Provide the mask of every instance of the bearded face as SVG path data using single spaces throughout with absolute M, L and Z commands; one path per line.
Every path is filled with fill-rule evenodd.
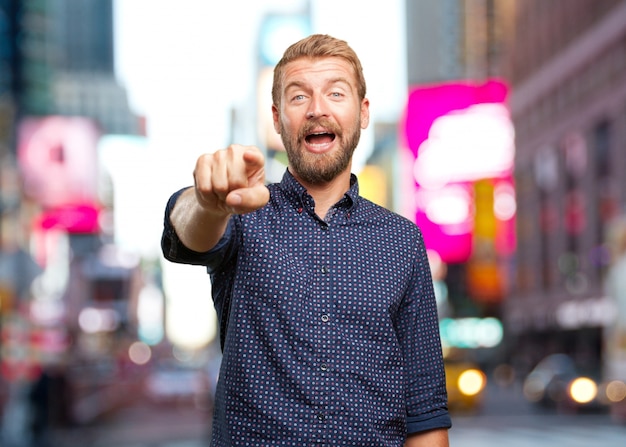
M 349 172 L 354 151 L 360 139 L 361 129 L 366 128 L 369 122 L 369 100 L 359 97 L 354 70 L 350 63 L 340 57 L 325 57 L 321 58 L 302 58 L 294 60 L 285 66 L 281 82 L 282 90 L 280 103 L 272 105 L 273 120 L 275 129 L 281 136 L 289 161 L 289 169 L 296 178 L 309 185 L 321 185 L 328 184 L 343 176 L 349 177 Z
M 343 129 L 335 123 L 325 118 L 313 119 L 304 122 L 297 134 L 291 133 L 281 121 L 281 135 L 288 156 L 290 168 L 304 181 L 313 184 L 322 184 L 330 182 L 349 167 L 352 157 L 360 138 L 361 131 L 359 114 L 349 128 Z M 304 143 L 313 144 L 321 144 L 334 141 L 338 144 L 334 151 L 319 153 L 307 151 L 304 147 Z

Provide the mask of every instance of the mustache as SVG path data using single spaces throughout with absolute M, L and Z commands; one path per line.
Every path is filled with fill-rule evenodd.
M 300 140 L 302 140 L 312 133 L 316 129 L 320 128 L 324 128 L 326 132 L 335 134 L 339 139 L 343 133 L 340 127 L 335 123 L 327 119 L 323 118 L 318 119 L 313 119 L 305 122 L 305 123 L 300 130 L 298 136 Z

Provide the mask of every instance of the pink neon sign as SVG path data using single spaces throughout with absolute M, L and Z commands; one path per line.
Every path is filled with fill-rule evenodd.
M 480 85 L 463 82 L 414 87 L 410 92 L 402 132 L 405 139 L 406 152 L 404 156 L 410 167 L 405 174 L 410 177 L 414 189 L 410 201 L 415 220 L 422 230 L 428 248 L 435 251 L 448 263 L 464 262 L 471 256 L 474 224 L 474 182 L 483 179 L 494 179 L 498 185 L 498 191 L 503 191 L 498 199 L 500 203 L 514 203 L 514 197 L 508 193 L 513 190 L 512 176 L 514 157 L 514 132 L 506 102 L 508 88 L 503 82 L 492 80 Z M 498 215 L 499 233 L 496 237 L 497 248 L 502 254 L 512 251 L 513 213 Z

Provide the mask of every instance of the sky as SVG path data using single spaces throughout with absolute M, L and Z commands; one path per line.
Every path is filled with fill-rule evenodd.
M 171 193 L 192 183 L 192 172 L 198 155 L 226 147 L 229 143 L 258 144 L 255 123 L 246 122 L 245 117 L 254 116 L 257 106 L 257 43 L 261 21 L 267 13 L 298 13 L 306 7 L 306 0 L 114 0 L 116 74 L 119 83 L 127 89 L 131 110 L 147 119 L 147 141 L 111 137 L 105 140 L 105 159 L 124 189 L 116 198 L 116 208 L 121 212 L 120 239 L 131 248 L 149 256 L 158 253 L 164 205 Z M 372 122 L 398 122 L 407 97 L 404 0 L 310 0 L 312 32 L 329 34 L 347 41 L 360 57 L 366 77 Z M 211 312 L 210 300 L 206 299 L 209 283 L 205 270 L 164 262 L 165 294 L 171 298 L 169 317 L 185 323 L 186 333 L 171 329 L 177 338 L 191 344 L 215 335 L 214 329 L 201 316 Z M 373 146 L 373 126 L 362 133 L 362 139 L 355 155 L 355 166 L 362 166 Z M 230 119 L 233 108 L 240 111 L 248 128 L 238 133 L 245 141 L 231 141 Z M 285 40 L 284 48 L 294 42 Z
M 138 113 L 146 115 L 151 139 L 174 145 L 181 140 L 181 135 L 200 150 L 208 151 L 223 147 L 228 141 L 229 110 L 233 107 L 255 107 L 256 59 L 256 45 L 261 21 L 266 13 L 298 11 L 306 5 L 304 0 L 241 0 L 219 1 L 193 0 L 115 0 L 116 34 L 116 69 L 119 80 L 128 90 L 131 107 Z M 328 33 L 348 41 L 360 56 L 368 83 L 368 92 L 374 121 L 396 121 L 402 109 L 406 94 L 404 1 L 398 0 L 311 0 L 313 32 Z

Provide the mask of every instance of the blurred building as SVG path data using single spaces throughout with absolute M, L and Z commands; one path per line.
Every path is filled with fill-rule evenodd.
M 503 30 L 511 20 L 512 6 L 510 2 L 489 0 L 421 0 L 406 2 L 407 38 L 408 100 L 403 127 L 406 153 L 402 165 L 410 167 L 402 177 L 409 180 L 399 189 L 407 208 L 402 212 L 421 227 L 431 260 L 442 320 L 442 340 L 445 346 L 460 348 L 502 348 L 502 304 L 508 299 L 515 224 L 513 171 L 514 133 L 507 106 L 509 88 L 500 68 L 504 39 Z M 489 340 L 479 340 L 475 336 L 484 323 L 500 334 Z M 462 327 L 474 326 L 476 330 L 465 331 L 466 337 L 452 336 Z M 491 350 L 485 358 L 494 358 L 497 351 Z M 468 349 L 468 355 L 478 354 L 478 350 Z
M 117 83 L 114 70 L 113 0 L 44 0 L 24 2 L 16 0 L 1 0 L 0 5 L 0 32 L 4 34 L 0 44 L 0 152 L 3 156 L 0 189 L 4 220 L 17 219 L 31 233 L 19 242 L 28 245 L 37 260 L 45 267 L 52 253 L 61 253 L 56 232 L 66 233 L 72 245 L 75 240 L 94 239 L 87 244 L 96 250 L 102 239 L 100 211 L 104 208 L 114 206 L 101 197 L 102 170 L 98 158 L 98 140 L 104 134 L 138 135 L 142 131 L 140 119 L 130 110 L 125 89 Z
M 626 2 L 622 0 L 439 0 L 441 1 L 407 1 L 408 63 L 410 87 L 447 86 L 455 82 L 484 86 L 486 81 L 496 79 L 505 83 L 509 90 L 506 101 L 515 130 L 514 178 L 516 215 L 515 251 L 509 262 L 500 263 L 500 268 L 480 271 L 474 268 L 471 259 L 446 265 L 447 310 L 453 317 L 494 315 L 502 320 L 507 338 L 507 351 L 516 353 L 515 360 L 529 366 L 551 352 L 569 352 L 581 363 L 601 365 L 603 330 L 612 323 L 614 304 L 603 290 L 603 281 L 611 260 L 611 246 L 607 242 L 612 222 L 626 211 L 626 153 L 623 149 L 626 135 Z M 481 300 L 480 291 L 493 286 L 495 277 L 502 282 L 500 300 Z M 475 218 L 471 251 L 477 250 L 475 230 L 485 225 Z M 474 201 L 472 212 L 478 213 L 487 203 Z M 477 281 L 472 276 L 477 272 L 488 277 L 490 281 Z M 458 239 L 448 245 L 456 247 L 463 242 Z
M 15 2 L 18 6 L 13 6 L 15 31 L 20 37 L 16 50 L 17 70 L 16 95 L 22 115 L 49 115 L 54 114 L 83 116 L 91 118 L 98 123 L 105 133 L 135 134 L 139 133 L 139 120 L 130 112 L 125 89 L 116 82 L 114 75 L 113 4 L 111 0 L 45 0 L 33 2 Z
M 62 364 L 70 370 L 77 405 L 86 404 L 90 410 L 81 412 L 81 419 L 88 419 L 115 405 L 105 384 L 120 381 L 128 343 L 136 338 L 132 298 L 137 295 L 135 282 L 138 274 L 138 260 L 122 259 L 124 254 L 108 243 L 111 235 L 102 230 L 107 215 L 102 210 L 115 205 L 102 198 L 103 169 L 99 166 L 98 141 L 105 134 L 142 134 L 141 120 L 130 111 L 125 88 L 117 83 L 114 70 L 113 0 L 0 0 L 0 234 L 0 271 L 7 274 L 0 275 L 0 327 L 4 327 L 0 341 L 0 389 L 4 380 L 15 382 L 28 377 L 21 371 L 44 367 L 49 363 Z M 9 269 L 13 246 L 20 246 L 43 271 L 34 279 L 26 276 L 24 267 Z M 17 320 L 26 335 L 20 338 L 6 336 L 6 329 L 14 326 Z M 29 280 L 22 294 L 15 285 L 16 279 Z M 11 346 L 19 348 L 21 364 L 17 364 Z
M 460 79 L 479 80 L 501 75 L 499 65 L 502 54 L 504 30 L 508 27 L 513 9 L 510 1 L 480 0 L 421 0 L 406 2 L 407 12 L 407 59 L 409 85 L 414 85 Z
M 626 0 L 525 0 L 509 2 L 514 11 L 513 20 L 507 28 L 505 57 L 501 60 L 502 74 L 512 84 L 511 109 L 516 131 L 516 173 L 518 236 L 516 259 L 516 275 L 510 296 L 506 301 L 506 324 L 516 342 L 512 349 L 532 363 L 551 352 L 567 352 L 588 365 L 600 365 L 603 327 L 609 325 L 613 316 L 612 303 L 604 297 L 603 279 L 610 260 L 610 247 L 606 243 L 610 221 L 625 211 L 626 195 L 626 14 Z
M 4 168 L 6 159 L 9 155 L 14 144 L 14 132 L 16 108 L 15 93 L 17 86 L 16 60 L 17 60 L 14 35 L 16 34 L 16 25 L 15 12 L 17 8 L 17 0 L 0 0 L 0 160 L 2 164 L 0 171 L 0 211 L 4 212 L 10 206 L 9 202 L 13 201 L 8 192 L 9 186 L 7 180 L 8 174 Z

